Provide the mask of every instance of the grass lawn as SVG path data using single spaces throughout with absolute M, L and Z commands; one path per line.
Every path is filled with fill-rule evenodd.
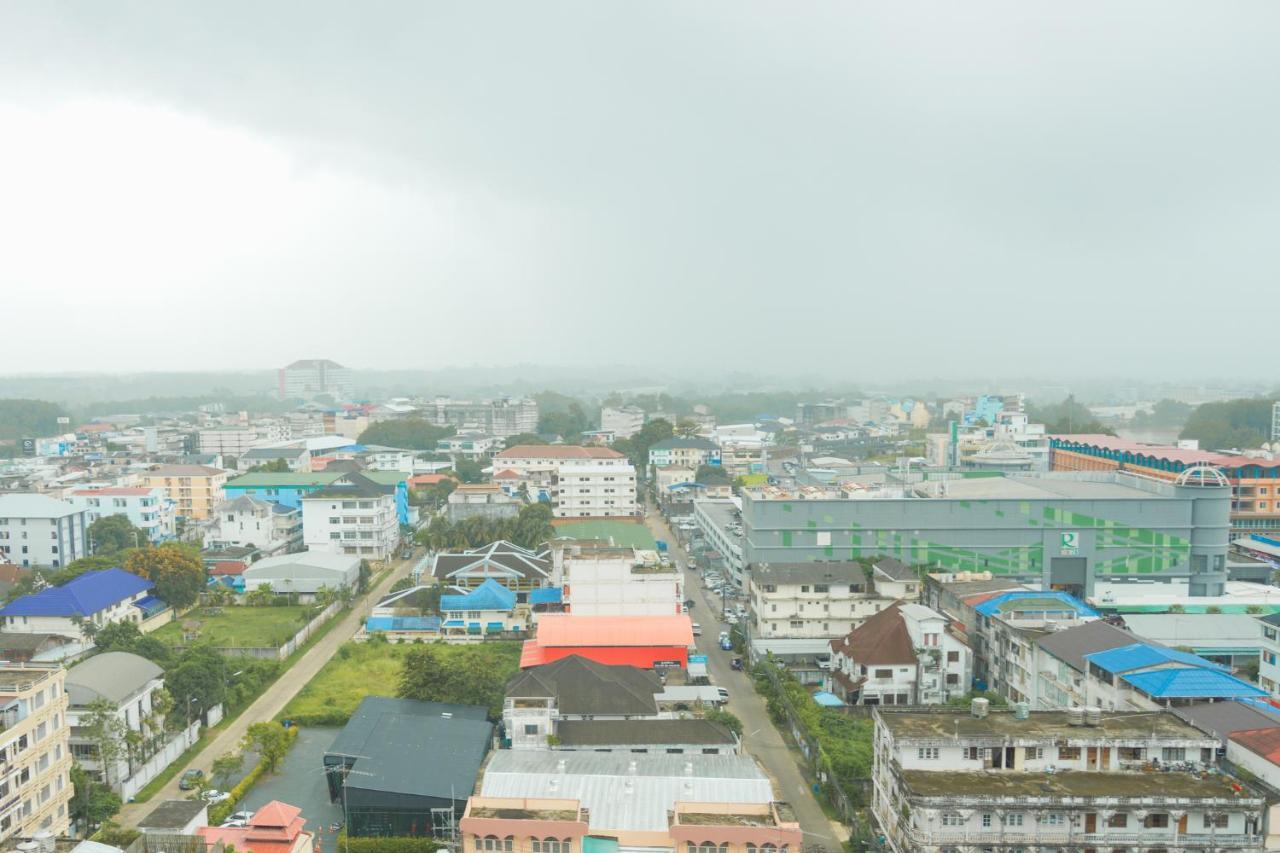
M 184 625 L 199 623 L 199 642 L 207 642 L 218 647 L 279 647 L 303 627 L 302 616 L 314 609 L 305 606 L 256 607 L 242 606 L 229 606 L 221 609 L 221 614 L 214 616 L 205 615 L 199 608 L 154 632 L 152 636 L 170 645 L 186 645 L 183 641 Z
M 618 520 L 572 520 L 562 521 L 557 519 L 553 524 L 556 537 L 597 538 L 610 538 L 616 546 L 652 550 L 656 549 L 655 538 L 644 523 Z
M 348 642 L 325 665 L 320 671 L 291 701 L 280 716 L 304 724 L 343 725 L 364 697 L 371 695 L 395 696 L 403 657 L 412 648 L 412 644 L 366 643 Z

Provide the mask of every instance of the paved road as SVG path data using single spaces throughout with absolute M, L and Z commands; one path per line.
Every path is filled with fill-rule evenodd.
M 155 808 L 157 804 L 166 800 L 187 798 L 188 793 L 178 788 L 181 775 L 188 768 L 199 768 L 209 775 L 213 759 L 228 752 L 238 751 L 248 727 L 253 723 L 273 719 L 288 703 L 319 671 L 338 649 L 354 635 L 366 617 L 371 602 L 376 602 L 395 581 L 408 575 L 414 561 L 400 561 L 376 583 L 368 594 L 338 619 L 342 620 L 299 659 L 262 695 L 249 706 L 236 720 L 224 729 L 185 767 L 181 768 L 169 783 L 146 802 L 126 804 L 115 820 L 125 826 L 134 826 Z
M 702 636 L 694 639 L 699 651 L 708 656 L 708 669 L 713 682 L 729 690 L 730 700 L 727 708 L 742 721 L 744 728 L 743 740 L 746 748 L 771 776 L 780 800 L 790 803 L 796 813 L 805 836 L 805 845 L 818 844 L 830 851 L 838 849 L 849 835 L 845 827 L 828 819 L 815 799 L 797 764 L 797 759 L 769 718 L 764 700 L 755 691 L 750 679 L 743 673 L 732 670 L 731 660 L 735 653 L 721 650 L 718 645 L 718 633 L 730 627 L 720 620 L 721 600 L 704 588 L 696 571 L 685 570 L 686 596 L 696 603 L 689 615 L 701 626 Z M 659 514 L 650 510 L 646 519 L 655 536 L 668 542 L 672 558 L 689 567 L 690 561 Z

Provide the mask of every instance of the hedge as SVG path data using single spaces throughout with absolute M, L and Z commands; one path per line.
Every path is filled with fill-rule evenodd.
M 218 826 L 224 822 L 235 809 L 236 805 L 248 792 L 266 771 L 266 764 L 261 759 L 240 782 L 229 791 L 230 797 L 222 802 L 210 807 L 208 815 L 208 826 Z M 297 726 L 292 726 L 286 730 L 286 735 L 291 746 L 298 733 Z
M 345 829 L 338 837 L 335 849 L 344 853 L 429 853 L 444 848 L 444 845 L 430 838 L 397 836 L 387 837 L 347 837 Z

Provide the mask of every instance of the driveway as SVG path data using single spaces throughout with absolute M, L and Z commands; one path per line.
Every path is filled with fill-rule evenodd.
M 396 580 L 408 575 L 414 561 L 398 561 L 349 611 L 339 616 L 340 622 L 286 671 L 232 723 L 216 735 L 194 759 L 179 771 L 165 787 L 146 802 L 126 804 L 115 819 L 124 826 L 134 826 L 155 808 L 157 804 L 169 799 L 186 799 L 187 793 L 179 789 L 178 784 L 183 771 L 192 767 L 200 769 L 209 775 L 213 759 L 228 752 L 238 751 L 242 740 L 249 726 L 256 722 L 274 719 L 305 684 L 311 680 L 342 645 L 353 637 L 367 616 L 372 603 L 376 603 Z
M 718 645 L 718 634 L 730 627 L 720 620 L 721 600 L 703 588 L 698 573 L 689 569 L 690 559 L 672 534 L 660 514 L 647 509 L 646 521 L 656 538 L 668 541 L 670 556 L 686 566 L 685 577 L 686 597 L 696 602 L 689 616 L 702 627 L 702 636 L 694 639 L 698 651 L 708 657 L 708 670 L 713 682 L 729 690 L 730 698 L 727 708 L 741 720 L 744 726 L 743 744 L 772 779 L 779 799 L 789 803 L 795 811 L 805 836 L 805 845 L 816 844 L 830 850 L 837 850 L 849 836 L 844 825 L 829 820 L 814 797 L 797 763 L 797 757 L 788 747 L 768 716 L 764 700 L 756 693 L 750 679 L 743 673 L 732 670 L 731 660 L 735 653 L 721 650 Z

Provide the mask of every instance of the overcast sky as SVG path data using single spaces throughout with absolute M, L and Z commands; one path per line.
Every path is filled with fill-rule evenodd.
M 356 368 L 528 363 L 790 369 L 865 380 L 957 375 L 1268 376 L 1277 362 L 1268 342 L 1280 310 L 1280 3 L 1001 3 L 686 3 L 156 2 L 3 3 L 0 14 L 0 372 L 276 367 L 297 357 L 330 357 Z

